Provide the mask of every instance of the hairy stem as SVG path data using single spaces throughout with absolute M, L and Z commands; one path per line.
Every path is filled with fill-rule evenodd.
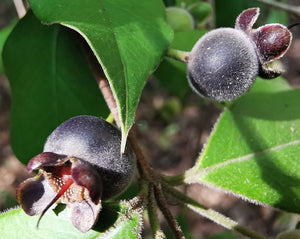
M 171 48 L 169 48 L 166 54 L 166 56 L 167 56 L 176 60 L 186 63 L 188 62 L 190 54 L 190 52 L 183 51 Z
M 164 233 L 161 230 L 158 219 L 157 212 L 156 213 L 157 206 L 154 195 L 154 189 L 153 185 L 151 185 L 149 186 L 148 199 L 148 205 L 147 207 L 148 211 L 148 215 L 151 228 L 152 228 L 153 236 L 156 239 L 165 239 L 166 237 Z
M 239 233 L 252 239 L 267 239 L 267 238 L 260 234 L 248 228 L 241 226 L 235 221 L 211 209 L 209 209 L 201 205 L 201 204 L 194 200 L 177 190 L 165 183 L 163 185 L 164 191 L 175 199 L 182 203 L 190 209 L 206 218 L 211 220 L 220 225 L 230 230 L 232 230 Z
M 300 6 L 295 6 L 288 4 L 280 2 L 268 0 L 255 0 L 257 1 L 265 4 L 278 9 L 283 10 L 296 15 L 299 16 L 300 16 Z
M 141 170 L 145 177 L 149 182 L 150 183 L 150 187 L 153 186 L 155 198 L 159 207 L 167 221 L 174 234 L 176 238 L 180 239 L 184 238 L 183 234 L 178 225 L 175 218 L 173 216 L 169 210 L 167 204 L 165 197 L 164 199 L 164 195 L 162 192 L 160 182 L 161 180 L 159 175 L 150 167 L 145 158 L 142 152 L 142 151 L 137 143 L 133 134 L 133 133 L 132 129 L 129 133 L 129 134 L 128 138 L 135 153 L 139 163 Z
M 182 231 L 179 226 L 176 220 L 168 208 L 168 206 L 166 202 L 166 200 L 162 191 L 161 185 L 158 186 L 160 187 L 155 187 L 154 190 L 154 194 L 157 201 L 157 203 L 160 209 L 167 221 L 173 233 L 177 239 L 183 239 L 185 238 Z

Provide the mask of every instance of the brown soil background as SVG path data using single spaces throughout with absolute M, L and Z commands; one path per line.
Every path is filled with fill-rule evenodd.
M 155 79 L 150 78 L 146 86 L 137 111 L 136 123 L 139 129 L 138 138 L 152 166 L 167 175 L 173 175 L 182 172 L 191 167 L 209 136 L 211 130 L 219 115 L 220 111 L 209 103 L 203 103 L 201 107 L 195 105 L 199 98 L 192 92 L 186 105 L 170 118 L 166 119 L 161 112 L 164 103 L 168 100 L 175 102 L 178 101 L 162 89 Z M 251 204 L 221 191 L 206 188 L 200 185 L 194 185 L 182 188 L 186 193 L 204 205 L 212 208 L 232 218 L 241 224 L 268 236 L 274 236 L 279 232 L 293 227 L 300 220 L 300 216 L 277 211 L 269 207 L 263 207 Z M 29 177 L 27 170 L 14 156 L 9 143 L 9 113 L 11 101 L 9 84 L 5 76 L 1 74 L 0 79 L 0 211 L 16 205 L 15 196 L 15 189 L 20 182 Z M 284 76 L 293 87 L 300 88 L 300 27 L 296 27 L 292 30 L 294 37 L 293 45 L 281 62 L 286 70 Z M 191 212 L 186 212 L 186 218 L 190 229 L 195 238 L 202 238 L 224 230 L 223 228 Z M 16 16 L 13 4 L 8 0 L 0 0 L 0 29 L 8 25 L 10 20 Z M 171 207 L 174 214 L 179 211 L 180 207 L 170 200 Z M 290 15 L 290 23 L 300 22 L 300 18 Z M 145 235 L 150 231 L 146 226 Z M 293 4 L 300 4 L 297 0 Z

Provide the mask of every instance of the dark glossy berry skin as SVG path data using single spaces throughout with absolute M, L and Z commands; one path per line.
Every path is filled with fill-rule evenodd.
M 101 176 L 103 186 L 102 199 L 106 199 L 121 193 L 129 184 L 132 180 L 135 174 L 136 164 L 136 158 L 129 145 L 126 148 L 125 153 L 121 155 L 121 133 L 117 128 L 104 120 L 93 116 L 83 115 L 81 116 L 74 117 L 64 122 L 55 129 L 49 136 L 44 146 L 44 152 L 53 152 L 53 153 L 66 155 L 69 157 L 74 157 L 88 163 L 92 164 Z
M 209 32 L 200 39 L 193 48 L 190 54 L 187 71 L 190 84 L 195 91 L 202 95 L 218 101 L 228 101 L 236 98 L 245 93 L 252 85 L 259 70 L 259 66 L 257 56 L 253 44 L 247 36 L 241 31 L 230 28 L 221 28 Z
M 251 8 L 244 11 L 237 17 L 236 21 L 235 28 L 221 28 L 211 31 L 198 40 L 190 53 L 187 69 L 187 76 L 192 89 L 197 93 L 205 97 L 218 101 L 228 101 L 233 100 L 247 92 L 254 82 L 257 75 L 266 79 L 272 79 L 280 75 L 280 71 L 270 68 L 268 63 L 283 56 L 286 52 L 291 44 L 292 36 L 288 28 L 280 24 L 268 24 L 253 30 L 253 25 L 257 19 L 259 14 L 259 8 Z

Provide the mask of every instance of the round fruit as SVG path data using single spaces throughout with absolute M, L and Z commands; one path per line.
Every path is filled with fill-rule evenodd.
M 65 204 L 71 209 L 70 218 L 74 226 L 82 232 L 86 232 L 92 228 L 96 222 L 102 205 L 101 201 L 117 195 L 124 191 L 133 179 L 136 169 L 136 158 L 129 144 L 125 149 L 124 154 L 121 154 L 121 134 L 119 130 L 109 123 L 102 119 L 92 116 L 82 115 L 70 119 L 64 122 L 53 131 L 48 138 L 44 146 L 44 151 L 32 158 L 29 162 L 27 168 L 32 171 L 38 168 L 39 172 L 37 176 L 28 179 L 21 183 L 17 189 L 16 197 L 25 212 L 31 216 L 40 214 L 40 220 L 45 213 L 52 205 L 58 201 Z
M 235 28 L 219 28 L 208 33 L 198 40 L 191 52 L 187 68 L 187 74 L 191 87 L 199 94 L 217 101 L 227 101 L 232 100 L 244 94 L 253 84 L 257 75 L 266 79 L 271 79 L 279 76 L 281 72 L 276 69 L 269 68 L 268 63 L 283 56 L 286 52 L 291 44 L 292 36 L 288 28 L 280 24 L 268 24 L 256 29 L 252 28 L 259 14 L 259 8 L 251 8 L 242 12 L 238 17 L 236 21 Z
M 244 93 L 252 86 L 259 69 L 259 65 L 254 46 L 250 39 L 241 31 L 230 28 L 221 28 L 212 31 L 203 36 L 196 44 L 191 51 L 187 69 L 189 82 L 192 88 L 198 93 L 206 97 L 219 101 L 227 101 L 236 98 Z
M 49 136 L 44 146 L 44 152 L 53 152 L 53 153 L 66 155 L 69 157 L 74 157 L 85 162 L 91 163 L 101 176 L 103 186 L 102 199 L 110 198 L 122 192 L 129 184 L 132 180 L 135 174 L 136 162 L 135 156 L 128 144 L 126 148 L 125 153 L 121 155 L 121 133 L 117 128 L 104 120 L 97 117 L 85 115 L 81 115 L 72 118 L 64 122 L 55 129 Z

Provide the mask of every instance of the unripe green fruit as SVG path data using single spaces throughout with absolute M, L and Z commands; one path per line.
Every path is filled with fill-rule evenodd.
M 167 22 L 171 27 L 174 31 L 185 31 L 194 29 L 194 24 L 195 26 L 194 20 L 191 14 L 186 10 L 182 8 L 176 7 L 169 7 L 167 8 L 166 9 L 166 20 Z

